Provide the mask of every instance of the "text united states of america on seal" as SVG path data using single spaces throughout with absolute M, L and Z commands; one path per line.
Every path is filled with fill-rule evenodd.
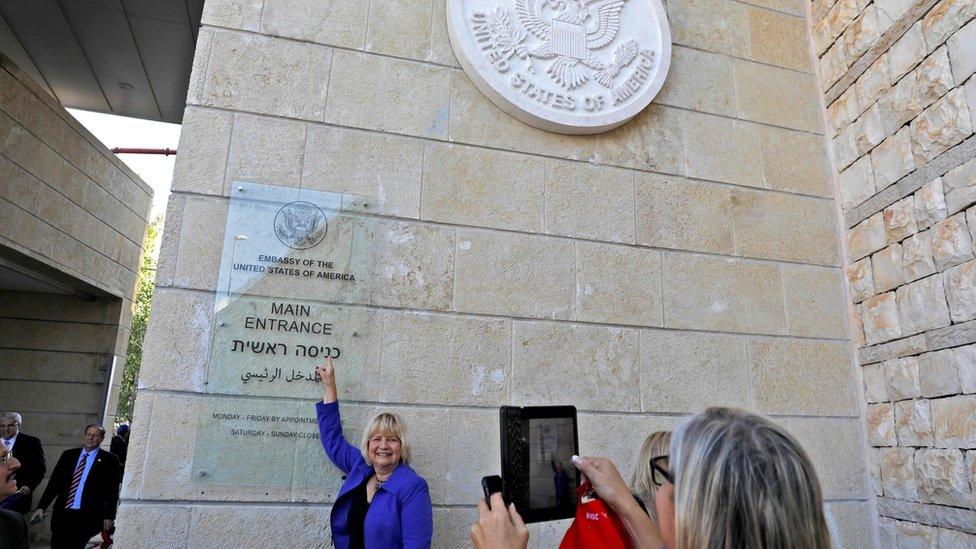
M 599 133 L 621 125 L 635 116 L 648 105 L 662 87 L 670 62 L 670 32 L 664 9 L 658 0 L 447 0 L 448 27 L 454 51 L 465 71 L 481 92 L 509 114 L 530 125 L 553 132 L 577 134 Z

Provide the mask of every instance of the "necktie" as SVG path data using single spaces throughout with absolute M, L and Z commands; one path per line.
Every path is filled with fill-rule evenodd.
M 87 462 L 88 454 L 82 452 L 82 457 L 79 462 L 78 466 L 75 471 L 73 477 L 66 503 L 66 508 L 71 508 L 74 502 L 79 485 Z

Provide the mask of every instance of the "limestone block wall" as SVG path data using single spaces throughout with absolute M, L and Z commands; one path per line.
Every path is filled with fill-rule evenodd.
M 972 239 L 976 231 L 976 77 L 976 4 L 968 0 L 889 1 L 816 1 L 811 4 L 814 48 L 820 57 L 820 70 L 846 233 L 846 273 L 866 398 L 872 489 L 878 498 L 882 545 L 962 547 L 976 544 L 976 344 L 976 264 Z
M 366 307 L 382 320 L 376 386 L 346 398 L 342 408 L 349 425 L 361 425 L 378 407 L 404 413 L 417 441 L 413 465 L 431 482 L 437 547 L 465 547 L 481 476 L 498 471 L 497 405 L 576 404 L 583 452 L 610 455 L 629 471 L 643 437 L 711 404 L 747 407 L 771 416 L 797 435 L 811 453 L 821 476 L 830 526 L 839 547 L 870 547 L 875 518 L 866 484 L 863 427 L 850 342 L 834 191 L 803 4 L 798 0 L 672 0 L 667 3 L 674 45 L 671 72 L 657 101 L 628 124 L 598 137 L 563 136 L 532 129 L 505 114 L 481 95 L 458 67 L 447 37 L 444 0 L 350 1 L 208 0 L 199 34 L 135 413 L 129 472 L 124 483 L 119 543 L 219 547 L 256 546 L 274 531 L 280 545 L 318 547 L 327 539 L 332 486 L 259 488 L 244 485 L 205 492 L 192 475 L 200 416 L 214 401 L 257 411 L 269 400 L 223 396 L 206 386 L 214 324 L 214 298 L 232 181 L 242 181 L 370 196 L 374 215 L 395 221 L 400 243 L 385 260 L 405 272 L 391 277 Z M 555 547 L 566 525 L 533 526 L 533 546 Z M 470 389 L 486 365 L 501 375 L 497 382 Z M 295 409 L 310 415 L 312 401 L 294 399 Z
M 151 189 L 40 87 L 7 58 L 0 55 L 0 172 L 0 244 L 93 287 L 96 292 L 124 299 L 131 299 L 152 197 Z

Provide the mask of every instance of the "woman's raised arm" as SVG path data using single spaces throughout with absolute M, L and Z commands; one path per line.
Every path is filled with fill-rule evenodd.
M 338 406 L 333 364 L 330 356 L 324 366 L 316 367 L 316 372 L 319 377 L 319 382 L 323 392 L 323 401 L 316 404 L 317 416 L 321 442 L 326 453 L 330 459 L 339 469 L 348 474 L 363 459 L 359 450 L 345 439 L 342 432 L 342 426 Z

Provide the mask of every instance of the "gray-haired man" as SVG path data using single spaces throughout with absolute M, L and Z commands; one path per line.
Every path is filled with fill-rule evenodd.
M 45 459 L 41 443 L 39 439 L 21 432 L 22 417 L 19 413 L 13 412 L 0 413 L 0 442 L 21 464 L 17 474 L 17 485 L 31 489 L 29 493 L 11 496 L 0 502 L 0 508 L 8 509 L 26 515 L 31 511 L 32 494 L 43 479 L 46 471 Z

